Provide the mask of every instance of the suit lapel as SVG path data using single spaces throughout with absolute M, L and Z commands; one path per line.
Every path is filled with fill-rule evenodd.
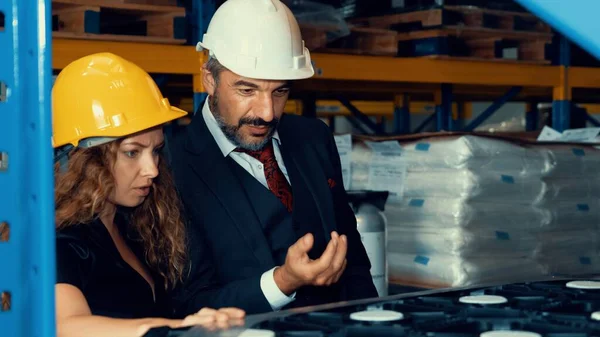
M 260 263 L 269 269 L 275 264 L 265 236 L 253 209 L 239 181 L 221 152 L 205 124 L 201 114 L 195 117 L 195 123 L 189 125 L 191 131 L 186 142 L 186 148 L 191 153 L 192 167 L 197 175 L 208 187 L 223 206 Z M 208 225 L 218 226 L 220 224 L 216 223 Z
M 316 204 L 323 227 L 324 236 L 327 243 L 331 238 L 330 232 L 336 230 L 335 216 L 333 210 L 333 203 L 323 168 L 319 166 L 319 159 L 314 150 L 308 145 L 302 142 L 295 142 L 296 139 L 303 139 L 298 135 L 293 135 L 292 127 L 288 129 L 284 118 L 281 119 L 279 131 L 282 145 L 282 155 L 285 161 L 293 163 L 296 167 L 301 179 L 299 182 L 305 184 Z M 293 181 L 292 190 L 295 183 Z

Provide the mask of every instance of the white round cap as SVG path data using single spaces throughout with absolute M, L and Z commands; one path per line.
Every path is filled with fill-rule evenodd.
M 600 321 L 600 311 L 596 311 L 591 314 L 591 318 L 594 320 Z
M 498 330 L 500 331 L 490 331 L 480 334 L 480 337 L 542 337 L 542 335 L 537 333 L 525 331 L 509 331 L 511 330 L 502 331 Z
M 464 296 L 459 299 L 460 303 L 473 304 L 500 304 L 505 303 L 508 301 L 505 297 L 493 295 L 478 295 L 474 296 Z
M 600 282 L 598 281 L 571 281 L 566 284 L 567 288 L 584 289 L 600 289 Z
M 388 310 L 366 310 L 368 311 L 355 312 L 350 315 L 350 319 L 358 321 L 382 322 L 400 320 L 404 318 L 403 314 L 399 312 Z
M 238 337 L 275 337 L 275 332 L 271 331 L 271 330 L 251 329 L 247 329 L 238 335 Z

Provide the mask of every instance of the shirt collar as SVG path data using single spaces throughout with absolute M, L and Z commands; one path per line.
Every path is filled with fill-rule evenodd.
M 215 140 L 224 157 L 226 157 L 232 152 L 236 149 L 236 145 L 233 144 L 225 135 L 219 126 L 213 114 L 210 109 L 209 104 L 209 98 L 207 98 L 203 106 L 202 111 L 202 116 L 206 124 L 209 131 Z M 272 138 L 277 141 L 273 143 L 277 145 L 282 144 L 277 130 L 276 129 L 272 137 Z

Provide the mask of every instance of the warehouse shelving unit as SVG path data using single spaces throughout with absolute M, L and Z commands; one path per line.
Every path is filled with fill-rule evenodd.
M 200 78 L 200 68 L 207 55 L 196 51 L 193 45 L 204 32 L 215 7 L 214 1 L 194 0 L 187 14 L 191 26 L 188 46 L 130 42 L 93 41 L 62 38 L 51 39 L 51 0 L 10 0 L 0 2 L 0 11 L 5 27 L 0 27 L 0 124 L 0 241 L 0 256 L 4 257 L 0 276 L 0 294 L 10 300 L 10 308 L 0 309 L 0 327 L 7 336 L 54 336 L 54 257 L 53 190 L 50 104 L 51 70 L 58 71 L 77 58 L 93 53 L 110 51 L 133 61 L 154 75 L 167 92 L 173 87 L 190 94 L 194 101 L 188 110 L 194 110 L 205 97 Z M 356 99 L 389 101 L 384 109 L 392 107 L 397 133 L 415 132 L 407 127 L 414 102 L 432 101 L 435 105 L 434 112 L 425 122 L 435 122 L 438 130 L 457 130 L 465 102 L 476 100 L 495 101 L 479 118 L 460 129 L 473 129 L 507 101 L 527 101 L 531 107 L 528 117 L 535 116 L 535 102 L 554 102 L 553 126 L 560 131 L 568 127 L 572 99 L 579 102 L 597 102 L 600 95 L 595 94 L 600 86 L 600 68 L 569 67 L 569 46 L 563 41 L 559 65 L 522 64 L 514 62 L 474 62 L 463 60 L 382 57 L 312 53 L 317 76 L 295 84 L 295 103 L 289 104 L 288 111 L 316 116 L 316 100 L 336 99 L 341 114 L 355 116 L 369 124 L 361 109 L 369 115 L 377 115 L 381 107 L 374 103 L 355 104 Z M 528 118 L 529 129 L 535 128 L 536 118 Z M 557 20 L 584 20 L 579 17 Z M 594 11 L 576 11 L 591 15 Z
M 492 114 L 506 101 L 522 101 L 531 103 L 554 102 L 554 126 L 558 131 L 568 128 L 570 107 L 573 89 L 600 89 L 600 68 L 568 67 L 568 48 L 564 48 L 564 65 L 555 66 L 547 65 L 523 64 L 515 62 L 492 62 L 418 58 L 403 58 L 316 53 L 311 54 L 317 72 L 314 78 L 297 83 L 293 89 L 300 100 L 341 98 L 350 95 L 356 99 L 395 101 L 395 121 L 406 121 L 410 115 L 407 98 L 434 102 L 437 106 L 435 118 L 438 130 L 459 130 L 453 126 L 458 116 L 452 117 L 451 105 L 452 101 L 465 102 L 476 100 L 490 100 L 495 102 L 479 118 L 462 129 L 468 131 L 472 130 Z M 196 103 L 204 98 L 199 69 L 206 58 L 206 54 L 196 52 L 194 46 L 59 39 L 54 40 L 53 67 L 58 70 L 77 58 L 94 52 L 111 51 L 131 60 L 153 74 L 189 75 L 188 85 L 196 95 Z M 578 97 L 577 101 L 583 103 L 598 102 L 597 95 L 585 95 Z M 310 104 L 304 104 L 304 114 L 315 115 L 316 111 L 309 111 Z M 359 113 L 350 105 L 344 104 L 347 109 Z M 398 123 L 397 127 L 400 131 L 405 123 Z M 411 131 L 404 128 L 403 133 Z
M 2 263 L 0 273 L 0 291 L 3 303 L 0 307 L 0 336 L 54 336 L 54 289 L 55 271 L 53 181 L 51 135 L 51 79 L 50 0 L 9 0 L 0 2 L 0 13 L 3 17 L 4 27 L 0 29 L 0 81 L 5 82 L 0 91 L 0 160 L 0 253 Z

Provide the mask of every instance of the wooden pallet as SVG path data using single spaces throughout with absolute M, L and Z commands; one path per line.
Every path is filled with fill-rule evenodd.
M 404 32 L 444 26 L 456 26 L 458 25 L 467 27 L 495 29 L 506 31 L 514 31 L 518 32 L 525 31 L 534 32 L 551 33 L 552 31 L 550 26 L 529 13 L 503 11 L 467 6 L 443 6 L 445 7 L 430 9 L 399 13 L 391 15 L 379 16 L 366 18 L 354 19 L 350 21 L 353 25 L 367 27 L 391 29 L 400 32 Z
M 397 39 L 398 33 L 392 30 L 373 28 L 358 28 L 352 28 L 350 35 L 331 44 L 328 47 L 329 52 L 334 51 L 355 54 L 381 56 L 397 56 Z
M 398 57 L 458 57 L 474 59 L 506 61 L 521 61 L 530 63 L 545 64 L 551 63 L 546 56 L 546 47 L 552 43 L 552 34 L 547 33 L 506 31 L 483 28 L 474 28 L 454 26 L 450 26 L 438 29 L 418 31 L 398 34 Z
M 453 57 L 468 60 L 508 62 L 518 62 L 538 64 L 548 64 L 552 62 L 546 58 L 546 49 L 552 42 L 552 34 L 533 32 L 521 32 L 494 30 L 483 28 L 474 28 L 455 26 L 449 26 L 443 28 L 402 33 L 398 33 L 389 29 L 367 28 L 351 28 L 351 35 L 334 42 L 313 50 L 327 53 L 384 56 L 413 57 L 443 58 L 448 59 Z
M 157 3 L 168 4 L 173 4 L 172 0 L 52 0 L 53 36 L 64 38 L 124 41 L 175 44 L 182 44 L 186 42 L 185 29 L 185 8 L 167 5 L 156 5 Z
M 438 8 L 367 18 L 350 20 L 351 34 L 332 43 L 321 45 L 326 34 L 322 33 L 317 50 L 322 52 L 365 55 L 380 55 L 406 57 L 426 57 L 443 58 L 458 57 L 462 59 L 507 62 L 520 62 L 540 64 L 548 64 L 552 62 L 546 58 L 546 47 L 552 43 L 553 35 L 550 27 L 528 13 L 493 10 L 470 7 L 447 6 L 442 8 Z

